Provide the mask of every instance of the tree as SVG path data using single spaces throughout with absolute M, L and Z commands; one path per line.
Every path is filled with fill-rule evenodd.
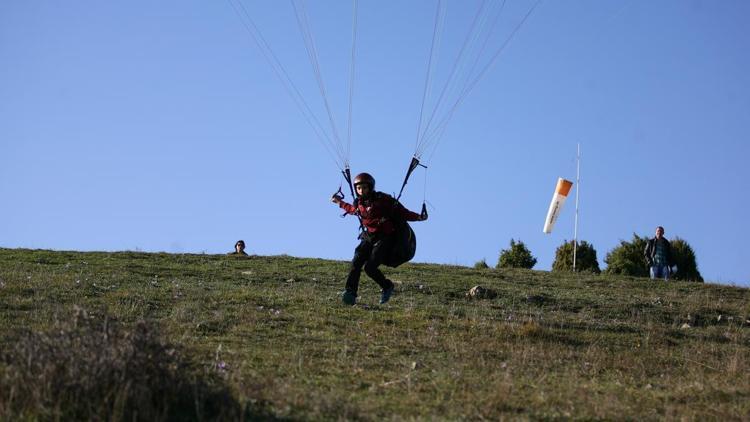
M 607 253 L 604 262 L 608 265 L 604 273 L 611 274 L 616 274 L 640 277 L 649 277 L 649 271 L 645 257 L 644 252 L 648 239 L 647 237 L 640 237 L 633 232 L 633 238 L 631 242 L 621 240 L 619 245 Z
M 698 270 L 696 256 L 691 246 L 683 239 L 676 237 L 671 241 L 671 248 L 673 264 L 677 266 L 677 271 L 672 276 L 672 278 L 679 280 L 702 282 L 704 281 Z
M 530 269 L 537 263 L 537 259 L 533 257 L 531 253 L 524 243 L 521 240 L 517 242 L 511 238 L 510 243 L 510 248 L 501 250 L 496 268 L 523 268 Z
M 600 270 L 597 258 L 596 251 L 592 245 L 585 241 L 579 241 L 576 250 L 576 272 L 587 271 L 594 273 L 600 273 Z M 573 259 L 574 241 L 565 241 L 562 245 L 557 248 L 555 260 L 552 267 L 552 271 L 573 271 Z

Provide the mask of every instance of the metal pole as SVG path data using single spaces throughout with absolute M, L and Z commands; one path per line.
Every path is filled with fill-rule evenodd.
M 577 238 L 578 225 L 579 207 L 579 203 L 580 169 L 580 142 L 577 145 L 577 165 L 576 188 L 575 214 L 574 233 L 574 243 L 573 266 L 573 271 L 576 272 Z

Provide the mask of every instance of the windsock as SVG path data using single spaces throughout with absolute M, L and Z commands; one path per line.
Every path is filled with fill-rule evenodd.
M 543 230 L 544 233 L 551 233 L 552 230 L 556 222 L 561 210 L 572 187 L 573 182 L 560 178 L 559 177 L 556 188 L 551 201 L 545 222 Z

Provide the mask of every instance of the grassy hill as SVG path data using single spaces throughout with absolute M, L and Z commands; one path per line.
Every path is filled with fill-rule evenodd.
M 289 257 L 151 254 L 147 253 L 90 253 L 0 249 L 0 420 L 63 418 L 149 419 L 194 418 L 323 420 L 338 419 L 384 420 L 533 419 L 563 418 L 602 419 L 655 419 L 668 418 L 747 420 L 750 416 L 750 290 L 736 287 L 583 274 L 566 274 L 524 270 L 481 270 L 446 265 L 408 264 L 385 273 L 398 284 L 391 303 L 378 307 L 378 287 L 363 274 L 359 305 L 347 308 L 339 302 L 348 263 Z M 475 284 L 497 291 L 496 298 L 475 300 L 464 295 Z M 136 414 L 136 399 L 152 403 Z

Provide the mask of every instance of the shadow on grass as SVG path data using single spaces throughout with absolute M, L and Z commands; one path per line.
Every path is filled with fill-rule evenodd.
M 180 420 L 239 420 L 242 416 L 255 420 L 275 420 L 263 405 L 248 404 L 243 406 L 235 399 L 217 368 L 201 366 L 188 357 L 185 350 L 161 340 L 157 328 L 150 323 L 142 321 L 131 327 L 125 327 L 106 317 L 94 317 L 77 308 L 75 316 L 44 333 L 22 332 L 10 344 L 14 344 L 0 356 L 0 420 L 28 419 L 33 420 L 142 420 L 157 421 Z

